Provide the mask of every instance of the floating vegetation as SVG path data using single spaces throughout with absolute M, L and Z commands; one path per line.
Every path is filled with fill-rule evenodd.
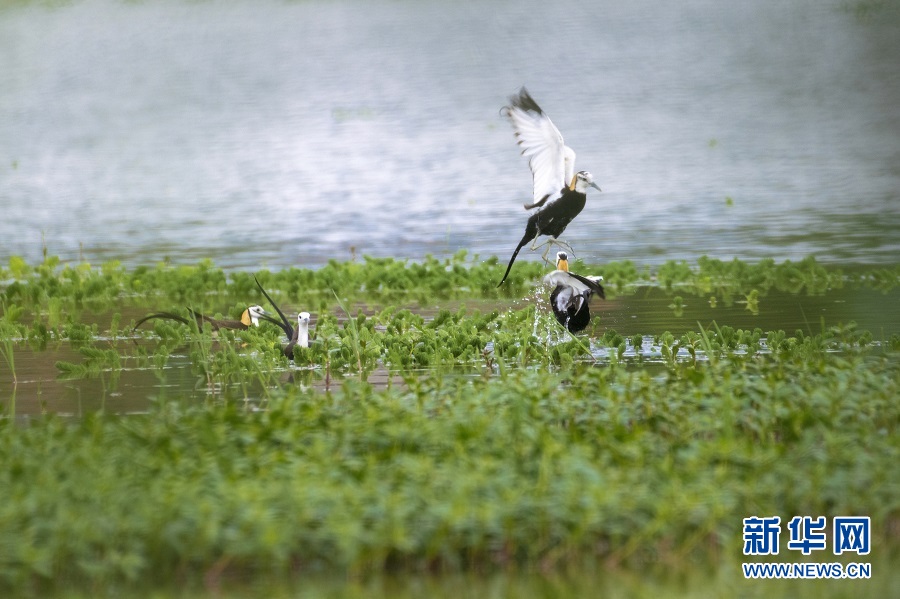
M 0 489 L 0 588 L 35 595 L 73 584 L 92 589 L 144 584 L 149 581 L 319 572 L 448 571 L 531 568 L 554 571 L 572 563 L 615 564 L 641 571 L 651 564 L 728 564 L 739 552 L 741 519 L 755 514 L 866 515 L 872 517 L 873 546 L 886 555 L 900 551 L 896 536 L 900 409 L 900 329 L 867 330 L 839 317 L 837 303 L 792 327 L 763 325 L 759 319 L 777 294 L 817 299 L 850 287 L 865 288 L 870 299 L 897 293 L 899 268 L 844 271 L 809 259 L 794 263 L 671 262 L 652 270 L 624 262 L 577 269 L 603 274 L 609 300 L 597 308 L 624 310 L 635 296 L 651 296 L 671 327 L 599 313 L 583 335 L 569 335 L 531 289 L 544 267 L 523 262 L 498 292 L 503 265 L 459 254 L 450 260 L 332 262 L 321 269 L 254 273 L 282 306 L 313 308 L 314 332 L 309 347 L 295 350 L 293 363 L 282 353 L 283 331 L 269 323 L 237 331 L 158 320 L 133 334 L 128 323 L 164 302 L 195 306 L 211 314 L 233 314 L 259 299 L 253 273 L 226 273 L 205 261 L 193 267 L 68 266 L 50 257 L 34 268 L 14 258 L 0 274 L 0 354 L 13 382 L 0 419 Z M 53 353 L 62 347 L 66 356 L 48 363 L 64 385 L 82 379 L 98 383 L 105 402 L 75 418 L 21 409 L 34 399 L 15 352 Z M 159 380 L 157 390 L 127 416 L 116 414 L 127 374 L 139 371 Z M 167 386 L 175 362 L 182 365 L 188 388 Z
M 56 363 L 56 367 L 64 373 L 72 377 L 84 376 L 91 374 L 95 374 L 105 370 L 115 371 L 120 370 L 122 366 L 119 352 L 114 349 L 109 349 L 105 350 L 89 347 L 82 347 L 78 349 L 84 358 L 83 362 L 78 364 L 62 361 Z
M 662 377 L 610 364 L 603 368 L 577 363 L 567 370 L 502 369 L 495 377 L 458 377 L 440 369 L 407 379 L 404 387 L 379 389 L 357 380 L 326 394 L 289 385 L 269 394 L 264 411 L 233 403 L 194 405 L 168 401 L 134 417 L 88 416 L 73 422 L 49 415 L 20 426 L 9 420 L 0 423 L 0 486 L 5 489 L 1 534 L 0 579 L 12 586 L 49 584 L 52 579 L 107 581 L 168 577 L 187 568 L 201 573 L 217 567 L 266 573 L 325 568 L 356 572 L 387 568 L 450 568 L 542 564 L 545 568 L 584 556 L 634 563 L 714 557 L 740 548 L 740 521 L 749 513 L 870 514 L 878 549 L 895 548 L 896 499 L 900 378 L 894 350 L 878 347 L 863 333 L 843 328 L 812 337 L 769 334 L 766 353 L 756 335 L 719 327 L 678 341 L 666 334 L 657 342 L 670 356 L 678 345 L 704 349 L 710 359 L 673 362 Z
M 495 256 L 485 260 L 462 251 L 443 261 L 427 255 L 422 262 L 366 257 L 361 261 L 343 262 L 332 260 L 317 270 L 292 268 L 275 272 L 261 271 L 255 274 L 266 289 L 282 292 L 292 302 L 310 306 L 329 305 L 335 292 L 343 301 L 402 299 L 410 301 L 444 299 L 519 297 L 546 271 L 539 262 L 523 262 L 500 289 L 495 288 L 504 271 Z M 0 281 L 6 281 L 1 294 L 5 306 L 35 306 L 43 309 L 51 327 L 57 325 L 62 313 L 85 309 L 98 311 L 134 298 L 161 298 L 175 302 L 194 301 L 212 294 L 233 299 L 258 297 L 253 272 L 224 272 L 207 259 L 194 266 L 174 266 L 163 263 L 153 267 L 138 267 L 129 273 L 116 260 L 102 265 L 99 269 L 88 264 L 66 265 L 53 255 L 35 268 L 14 256 L 6 269 L 0 267 Z M 592 266 L 576 259 L 571 269 L 602 274 L 607 292 L 621 293 L 638 286 L 650 284 L 703 296 L 715 295 L 723 299 L 757 289 L 761 295 L 771 290 L 816 294 L 847 285 L 864 286 L 886 291 L 900 286 L 900 267 L 857 268 L 852 274 L 818 263 L 814 258 L 778 263 L 768 259 L 752 264 L 738 260 L 726 261 L 702 257 L 693 266 L 683 261 L 668 261 L 654 270 L 625 261 Z

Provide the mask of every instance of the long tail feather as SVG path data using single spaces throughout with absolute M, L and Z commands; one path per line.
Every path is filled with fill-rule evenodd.
M 151 319 L 156 319 L 158 318 L 174 320 L 183 324 L 190 324 L 187 319 L 177 314 L 166 312 L 160 312 L 151 314 L 137 321 L 134 327 L 134 331 L 143 323 Z
M 221 329 L 240 330 L 246 329 L 249 325 L 245 325 L 242 321 L 220 320 L 213 318 L 196 311 L 191 308 L 187 308 L 188 312 L 194 317 L 198 330 L 203 330 L 203 323 L 209 323 L 213 331 L 217 331 Z
M 498 285 L 498 287 L 502 286 L 509 274 L 512 266 L 521 248 L 531 239 L 526 231 L 526 234 L 519 243 L 513 253 L 509 262 L 505 273 L 502 279 Z
M 284 332 L 289 341 L 294 335 L 294 330 L 290 323 L 284 314 L 264 289 L 254 274 L 254 279 L 259 289 L 273 307 L 281 319 L 281 323 L 270 317 L 264 317 L 265 319 L 278 325 Z

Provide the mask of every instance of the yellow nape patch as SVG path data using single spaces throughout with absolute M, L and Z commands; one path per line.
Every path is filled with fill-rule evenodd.
M 250 316 L 249 309 L 247 309 L 242 312 L 241 319 L 240 318 L 241 323 L 248 327 L 251 326 L 252 322 Z
M 577 175 L 578 174 L 574 175 L 571 181 L 569 186 L 569 190 L 574 191 L 576 187 Z
M 568 261 L 564 259 L 559 259 L 557 262 L 557 269 L 562 271 L 569 272 L 568 263 Z

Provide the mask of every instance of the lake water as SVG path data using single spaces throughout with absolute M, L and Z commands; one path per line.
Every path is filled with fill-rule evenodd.
M 120 260 L 130 265 L 211 257 L 225 268 L 312 266 L 361 254 L 418 258 L 427 253 L 442 256 L 462 248 L 505 260 L 522 234 L 531 176 L 498 109 L 524 83 L 578 152 L 577 167 L 592 171 L 604 192 L 590 194 L 588 206 L 563 236 L 588 263 L 628 258 L 645 264 L 700 256 L 793 259 L 813 254 L 823 261 L 882 263 L 895 261 L 900 247 L 900 15 L 894 2 L 870 12 L 854 10 L 855 2 L 795 0 L 649 2 L 497 1 L 453 2 L 226 0 L 188 3 L 90 0 L 72 3 L 18 2 L 0 4 L 0 261 L 17 254 L 39 261 L 43 246 L 67 260 Z

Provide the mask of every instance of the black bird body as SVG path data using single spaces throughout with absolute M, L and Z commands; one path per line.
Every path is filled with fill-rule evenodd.
M 574 303 L 568 302 L 566 299 L 560 300 L 559 296 L 566 288 L 562 286 L 557 286 L 551 294 L 550 299 L 551 304 L 554 308 L 554 314 L 558 322 L 565 327 L 572 333 L 580 332 L 586 328 L 590 322 L 591 315 L 589 310 L 585 305 L 580 309 L 576 308 Z M 562 305 L 562 308 L 557 308 L 558 305 Z
M 557 263 L 558 269 L 545 276 L 544 284 L 555 286 L 550 296 L 551 307 L 558 322 L 573 333 L 579 332 L 589 325 L 591 317 L 589 307 L 589 302 L 592 296 L 596 295 L 605 299 L 605 294 L 599 277 L 585 277 L 568 271 L 567 255 L 560 251 Z
M 524 245 L 540 236 L 550 237 L 547 243 L 561 243 L 556 241 L 573 219 L 579 215 L 585 206 L 588 186 L 600 189 L 594 182 L 592 175 L 586 171 L 574 172 L 575 152 L 565 144 L 562 135 L 523 86 L 518 94 L 511 97 L 510 102 L 502 111 L 511 123 L 523 155 L 527 157 L 533 177 L 533 202 L 525 205 L 526 209 L 538 208 L 527 220 L 525 233 L 512 255 L 503 278 L 498 286 L 505 281 L 519 252 Z
M 524 235 L 514 250 L 503 278 L 498 286 L 505 281 L 521 248 L 539 236 L 544 235 L 555 238 L 561 235 L 570 222 L 582 211 L 586 204 L 586 194 L 577 192 L 573 189 L 565 188 L 561 193 L 560 197 L 531 215 L 527 221 Z

